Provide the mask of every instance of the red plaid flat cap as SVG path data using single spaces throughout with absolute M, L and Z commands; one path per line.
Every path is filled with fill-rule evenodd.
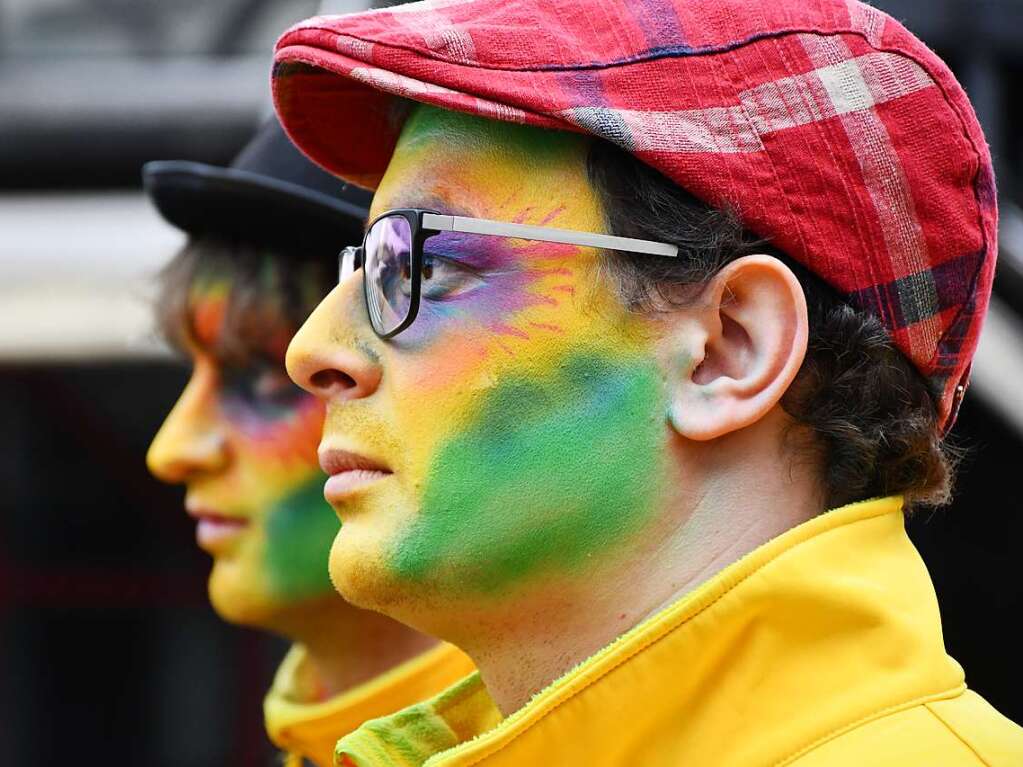
M 709 204 L 734 208 L 749 229 L 774 243 L 833 286 L 855 307 L 880 317 L 897 346 L 931 383 L 943 422 L 950 427 L 963 394 L 990 293 L 996 255 L 997 196 L 988 148 L 970 102 L 946 65 L 898 22 L 870 6 L 851 0 L 434 0 L 347 16 L 311 18 L 287 31 L 278 43 L 273 85 L 275 105 L 289 135 L 317 164 L 357 184 L 374 188 L 387 166 L 399 131 L 390 102 L 397 96 L 498 120 L 590 133 L 617 144 Z

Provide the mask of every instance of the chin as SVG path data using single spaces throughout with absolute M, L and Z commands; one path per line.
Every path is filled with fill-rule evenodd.
M 215 561 L 208 582 L 208 594 L 211 604 L 218 615 L 227 622 L 247 627 L 267 629 L 275 625 L 275 618 L 280 609 L 260 588 L 258 577 L 247 577 L 232 563 Z
M 348 602 L 358 607 L 375 611 L 400 619 L 395 613 L 395 609 L 408 602 L 412 596 L 407 585 L 398 582 L 388 566 L 383 544 L 372 532 L 359 529 L 356 525 L 345 525 L 334 540 L 329 556 L 329 574 L 335 589 Z

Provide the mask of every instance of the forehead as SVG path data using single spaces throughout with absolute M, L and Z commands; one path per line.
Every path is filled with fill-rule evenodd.
M 401 207 L 424 207 L 471 216 L 492 217 L 496 208 L 513 209 L 533 208 L 545 200 L 585 208 L 594 208 L 594 197 L 586 175 L 586 155 L 589 140 L 581 135 L 495 121 L 418 104 L 406 121 L 387 170 L 374 198 L 371 217 L 390 209 Z
M 286 314 L 284 297 L 278 273 L 281 266 L 268 257 L 261 260 L 255 269 L 245 270 L 232 263 L 210 263 L 197 270 L 188 284 L 183 321 L 189 346 L 228 360 L 242 361 L 252 353 L 274 356 L 282 356 L 294 330 L 294 321 Z
M 218 273 L 208 272 L 195 275 L 189 285 L 186 309 L 186 319 L 193 343 L 201 348 L 211 350 L 218 347 L 227 332 L 229 302 L 231 297 L 233 279 L 230 274 L 224 272 Z

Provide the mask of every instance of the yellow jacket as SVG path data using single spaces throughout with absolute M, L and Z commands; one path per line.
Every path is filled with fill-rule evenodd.
M 269 737 L 276 746 L 287 753 L 286 767 L 298 767 L 305 757 L 321 767 L 333 765 L 333 754 L 336 741 L 367 720 L 395 712 L 413 704 L 430 698 L 472 671 L 474 667 L 470 659 L 452 645 L 442 644 L 359 686 L 324 701 L 316 702 L 300 702 L 297 691 L 300 686 L 297 681 L 306 658 L 306 650 L 300 645 L 293 645 L 278 669 L 273 684 L 264 701 L 265 726 Z
M 962 668 L 944 652 L 936 596 L 923 562 L 905 534 L 900 498 L 887 498 L 850 505 L 821 515 L 765 544 L 623 636 L 535 696 L 525 707 L 501 722 L 475 673 L 433 700 L 363 725 L 337 744 L 337 765 L 400 765 L 516 767 L 527 765 L 758 767 L 1023 767 L 1023 731 L 965 686 Z

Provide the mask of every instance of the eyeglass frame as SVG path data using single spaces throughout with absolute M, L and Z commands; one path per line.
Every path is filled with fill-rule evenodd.
M 387 211 L 377 216 L 367 225 L 362 244 L 358 246 L 346 246 L 339 254 L 339 283 L 346 277 L 345 259 L 350 256 L 352 260 L 351 274 L 364 266 L 366 241 L 373 226 L 385 218 L 400 216 L 409 224 L 411 234 L 410 241 L 411 280 L 409 309 L 406 318 L 389 332 L 381 334 L 373 322 L 367 276 L 363 269 L 363 293 L 365 306 L 375 333 L 383 340 L 392 338 L 411 326 L 419 313 L 425 241 L 431 237 L 444 232 L 453 232 L 573 245 L 665 257 L 678 257 L 678 247 L 672 244 L 619 236 L 542 226 L 526 225 L 487 219 L 442 214 L 432 210 L 415 208 L 400 208 Z

